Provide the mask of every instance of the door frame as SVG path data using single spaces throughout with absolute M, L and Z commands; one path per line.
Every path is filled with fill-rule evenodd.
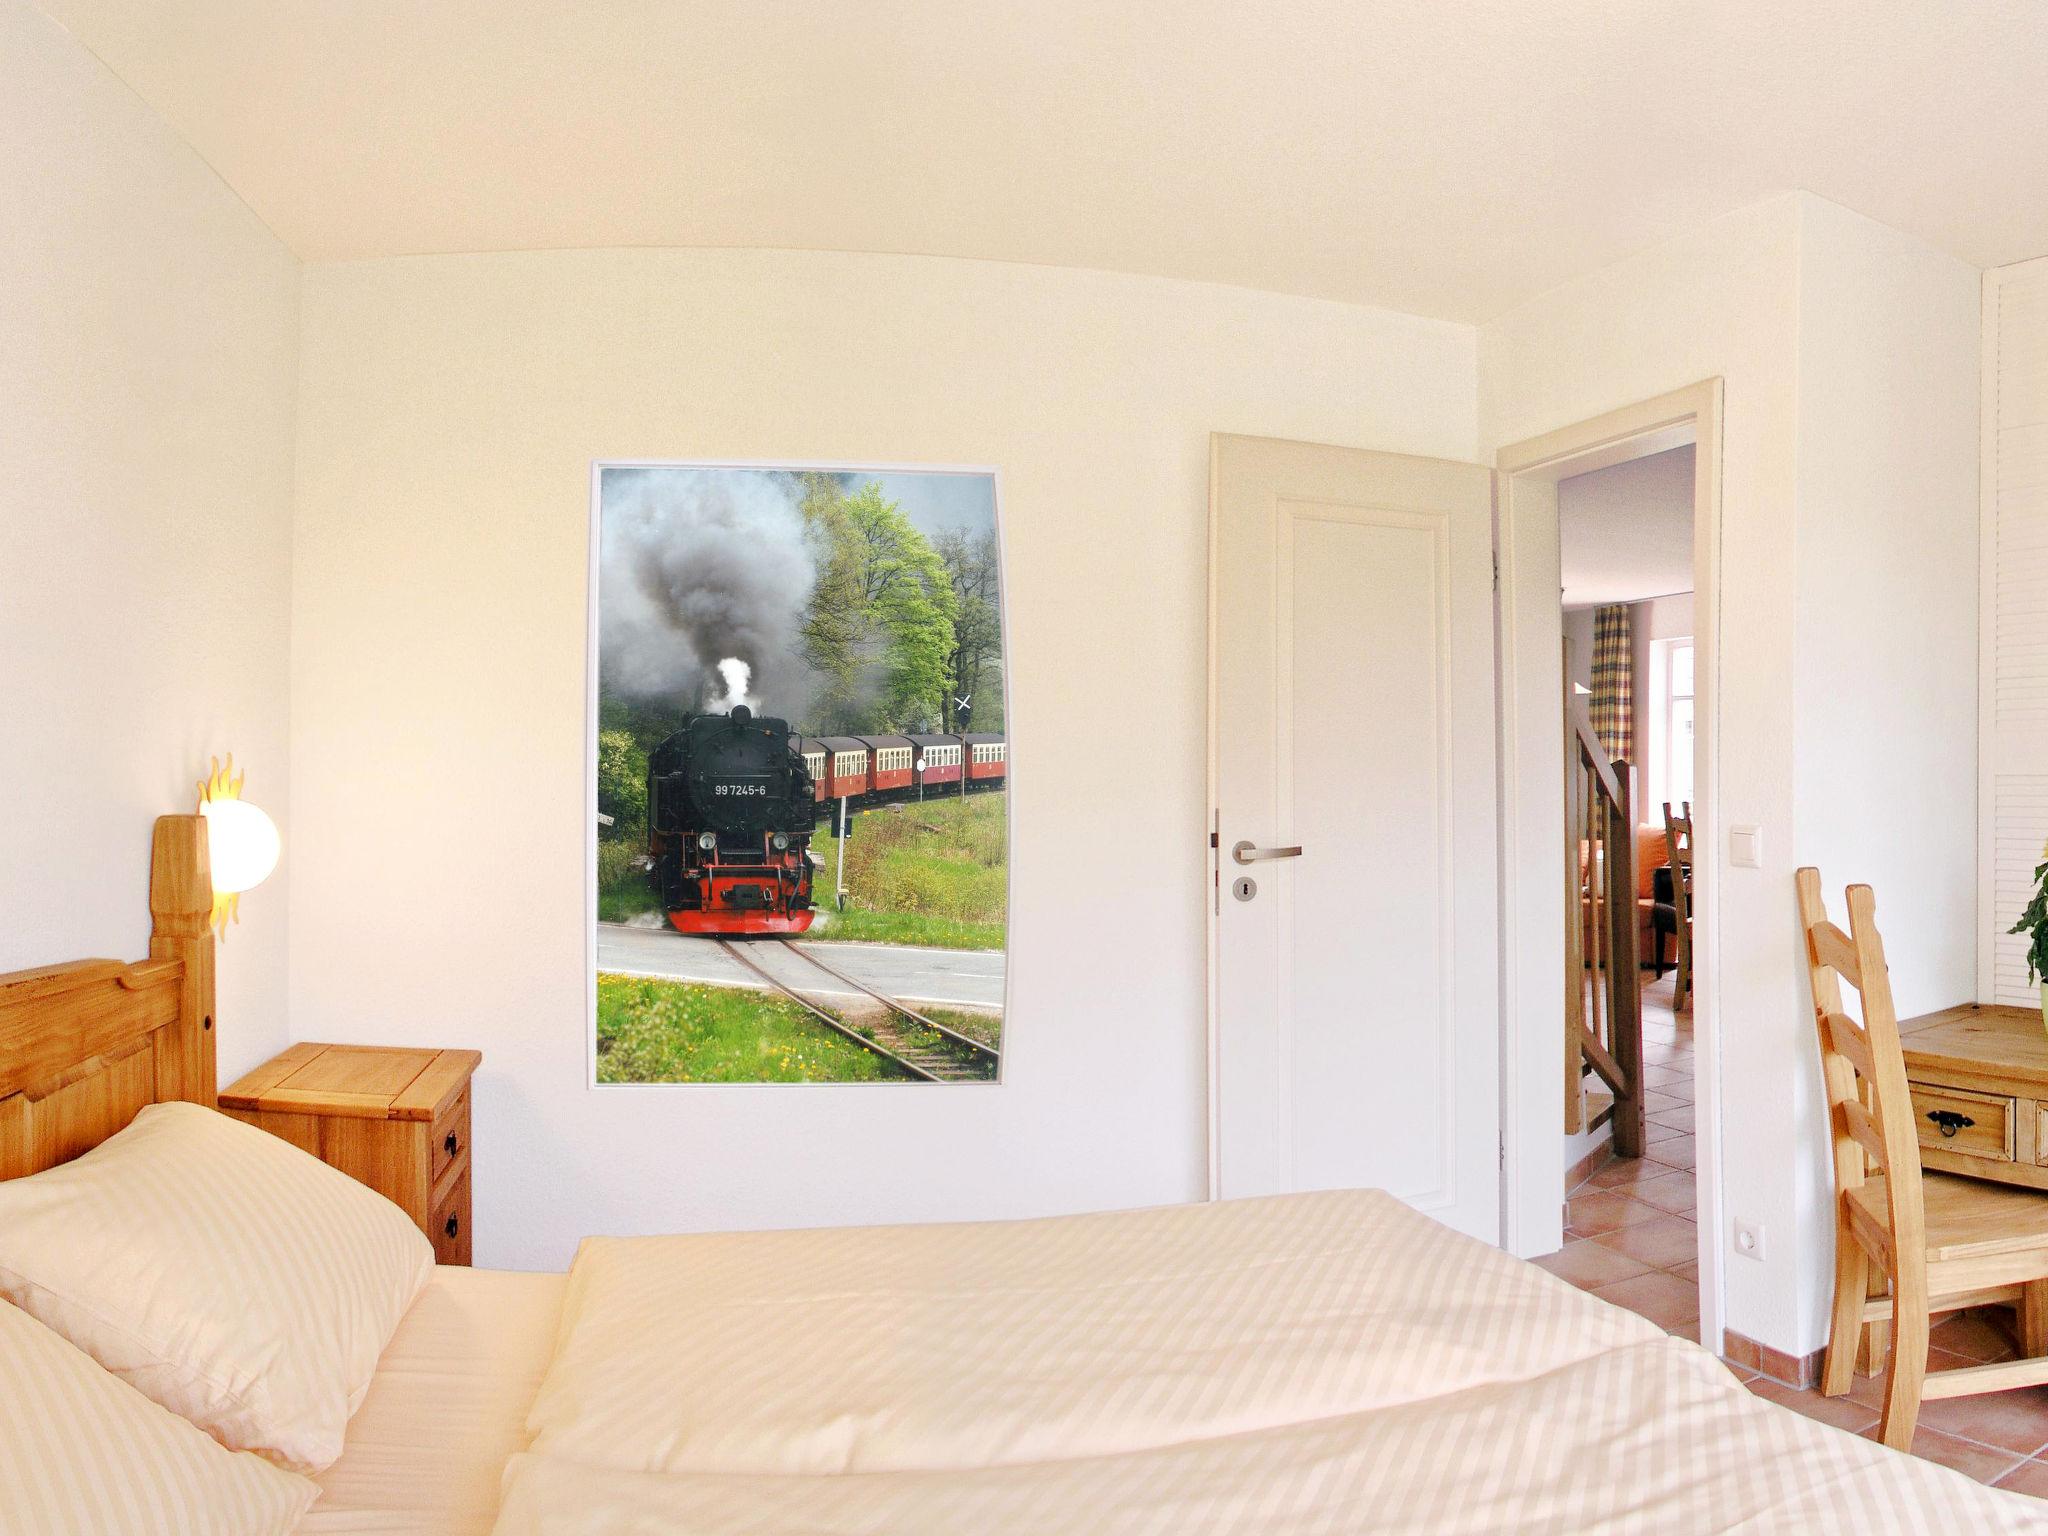
M 1500 449 L 1495 455 L 1497 508 L 1501 914 L 1503 1247 L 1520 1257 L 1554 1253 L 1563 1243 L 1564 1136 L 1558 1087 L 1563 1075 L 1564 789 L 1557 481 L 1692 441 L 1695 445 L 1694 510 L 1696 847 L 1693 939 L 1697 1204 L 1702 1340 L 1718 1354 L 1725 1320 L 1722 1228 L 1719 908 L 1723 861 L 1719 770 L 1722 379 L 1712 378 Z

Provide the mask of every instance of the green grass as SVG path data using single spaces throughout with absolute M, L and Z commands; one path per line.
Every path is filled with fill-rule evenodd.
M 659 901 L 651 889 L 642 890 L 636 887 L 630 887 L 625 890 L 608 891 L 600 889 L 598 903 L 598 920 L 607 923 L 626 923 L 639 916 L 660 910 Z
M 602 973 L 597 976 L 598 1010 L 597 1034 L 598 1080 L 603 1083 L 776 1082 L 900 1081 L 901 1074 L 881 1058 L 831 1033 L 787 1000 L 752 990 Z
M 814 834 L 810 847 L 822 862 L 814 875 L 814 902 L 832 918 L 806 936 L 825 941 L 862 941 L 963 949 L 1001 949 L 1006 941 L 1007 830 L 1005 794 L 992 792 L 965 799 L 946 797 L 859 813 L 846 849 L 847 907 L 832 911 L 838 849 L 829 822 Z
M 912 913 L 877 912 L 864 909 L 852 903 L 844 912 L 832 912 L 829 893 L 820 904 L 820 922 L 800 937 L 807 941 L 864 942 L 965 950 L 992 950 L 1004 947 L 1003 924 L 970 923 Z M 823 920 L 830 911 L 830 922 Z
M 600 838 L 597 854 L 598 913 L 600 922 L 622 923 L 644 913 L 660 911 L 660 900 L 652 882 L 651 872 L 639 867 L 645 850 L 638 844 Z

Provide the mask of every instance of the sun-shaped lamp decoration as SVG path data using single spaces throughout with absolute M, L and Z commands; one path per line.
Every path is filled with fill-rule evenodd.
M 199 813 L 207 819 L 210 864 L 214 896 L 211 923 L 224 940 L 228 921 L 239 921 L 239 895 L 260 883 L 273 871 L 280 853 L 280 837 L 272 820 L 258 807 L 241 797 L 245 774 L 234 772 L 231 753 L 224 764 L 215 757 L 209 777 L 199 782 Z

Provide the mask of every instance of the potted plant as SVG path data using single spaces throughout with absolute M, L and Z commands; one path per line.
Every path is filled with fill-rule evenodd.
M 2025 933 L 2028 938 L 2027 963 L 2030 982 L 2040 982 L 2044 1027 L 2048 1027 L 2048 846 L 2043 846 L 2043 861 L 2033 870 L 2034 891 L 2018 920 L 2008 932 L 2015 935 Z

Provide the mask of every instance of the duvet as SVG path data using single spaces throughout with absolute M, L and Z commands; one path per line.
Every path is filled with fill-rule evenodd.
M 1027 1222 L 590 1241 L 578 1253 L 555 1357 L 529 1418 L 532 1447 L 509 1466 L 499 1536 L 625 1536 L 629 1533 L 1111 1533 L 1900 1531 L 2048 1532 L 2048 1508 L 1835 1431 L 1754 1398 L 1706 1351 L 1433 1222 L 1379 1192 L 1339 1192 Z

